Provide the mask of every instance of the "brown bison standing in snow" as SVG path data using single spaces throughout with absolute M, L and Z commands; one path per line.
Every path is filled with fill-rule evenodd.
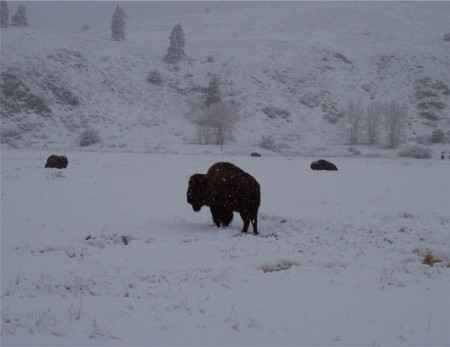
M 314 170 L 321 170 L 336 171 L 338 170 L 336 166 L 332 163 L 322 159 L 319 160 L 311 163 L 311 169 Z
M 68 164 L 68 160 L 66 156 L 50 155 L 52 156 L 49 156 L 46 163 L 45 168 L 55 168 L 59 169 L 66 168 Z
M 190 177 L 187 195 L 187 202 L 192 205 L 194 211 L 199 212 L 202 206 L 209 206 L 211 211 L 213 221 L 218 227 L 222 224 L 224 226 L 228 226 L 231 222 L 233 218 L 233 212 L 238 212 L 244 223 L 242 232 L 247 233 L 250 222 L 253 224 L 253 230 L 254 234 L 258 234 L 257 227 L 257 216 L 260 203 L 260 186 L 256 179 L 233 164 L 225 162 L 220 162 L 211 166 L 206 174 L 195 174 Z

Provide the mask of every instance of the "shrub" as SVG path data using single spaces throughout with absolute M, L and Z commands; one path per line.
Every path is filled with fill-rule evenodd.
M 7 139 L 11 138 L 15 138 L 21 136 L 22 132 L 17 129 L 10 128 L 6 128 L 2 127 L 1 129 L 0 136 L 0 142 L 3 143 L 7 143 Z
M 45 82 L 48 87 L 53 93 L 57 102 L 62 105 L 66 105 L 70 106 L 75 107 L 80 105 L 80 100 L 77 95 L 73 93 L 71 88 L 65 85 L 64 81 L 60 78 L 54 75 L 48 75 Z
M 441 262 L 441 260 L 435 257 L 432 252 L 428 252 L 424 257 L 422 261 L 422 265 L 423 264 L 427 265 L 432 266 L 436 263 Z
M 443 130 L 439 129 L 434 129 L 432 133 L 431 138 L 432 143 L 442 143 L 445 135 Z
M 354 155 L 361 155 L 361 152 L 355 147 L 351 147 L 348 149 L 348 153 L 349 152 Z
M 406 147 L 399 152 L 399 156 L 402 157 L 412 158 L 419 159 L 427 159 L 431 158 L 432 154 L 431 155 L 431 150 L 427 147 L 416 145 L 411 145 L 407 147 Z
M 339 53 L 334 53 L 333 56 L 338 59 L 343 61 L 344 62 L 348 64 L 352 64 L 352 61 L 351 61 L 344 56 L 343 54 Z
M 263 108 L 260 110 L 270 118 L 272 119 L 276 119 L 280 118 L 286 120 L 286 121 L 290 121 L 290 119 L 291 115 L 289 110 L 284 109 L 273 106 L 267 106 Z
M 265 264 L 261 266 L 261 270 L 265 273 L 269 273 L 283 271 L 289 270 L 290 268 L 294 266 L 298 266 L 298 263 L 294 262 L 290 260 L 282 260 L 277 263 L 271 264 Z
M 33 93 L 24 80 L 18 77 L 18 72 L 11 69 L 8 71 L 0 73 L 1 85 L 0 112 L 3 117 L 8 118 L 20 112 L 33 113 L 46 117 L 51 116 L 52 112 L 43 98 Z
M 275 142 L 272 135 L 263 135 L 262 138 L 261 142 L 259 144 L 260 147 L 263 148 L 271 150 L 276 150 L 276 147 Z
M 428 111 L 423 111 L 422 113 L 421 111 L 419 115 L 424 118 L 431 121 L 435 121 L 439 119 L 438 118 L 435 114 L 435 113 Z
M 163 81 L 161 74 L 158 69 L 153 69 L 155 70 L 150 71 L 147 81 L 155 85 L 160 86 L 162 85 Z
M 82 133 L 80 135 L 78 139 L 78 144 L 81 146 L 87 146 L 92 145 L 97 143 L 101 140 L 99 135 L 97 131 L 96 130 L 91 128 L 92 129 L 87 129 Z

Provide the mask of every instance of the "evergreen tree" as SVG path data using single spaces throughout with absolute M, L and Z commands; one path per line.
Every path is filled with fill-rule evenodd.
M 0 27 L 8 27 L 9 23 L 9 15 L 8 2 L 4 0 L 0 1 Z
M 217 103 L 221 101 L 221 93 L 219 87 L 219 78 L 215 76 L 210 80 L 208 88 L 206 97 L 205 104 L 208 107 L 213 104 Z
M 182 24 L 178 24 L 173 27 L 171 34 L 169 38 L 170 42 L 167 53 L 165 57 L 165 61 L 169 63 L 176 63 L 182 59 L 186 55 L 184 50 L 186 41 L 185 42 L 185 37 L 183 29 L 181 25 Z
M 113 13 L 111 25 L 112 35 L 111 34 L 112 39 L 117 41 L 121 40 L 125 40 L 125 34 L 126 36 L 125 27 L 125 23 L 126 13 L 123 8 L 118 5 L 117 5 L 114 13 Z
M 26 13 L 26 9 L 24 5 L 19 5 L 16 12 L 11 18 L 11 25 L 18 26 L 28 26 L 27 21 Z

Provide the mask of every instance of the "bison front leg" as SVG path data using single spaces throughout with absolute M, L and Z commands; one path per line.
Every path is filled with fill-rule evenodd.
M 253 227 L 253 231 L 255 235 L 258 235 L 257 224 L 257 217 L 252 215 L 252 214 L 246 211 L 240 213 L 242 219 L 244 223 L 244 225 L 242 231 L 243 233 L 247 233 L 248 232 L 248 228 L 251 222 Z
M 233 219 L 233 212 L 232 210 L 228 210 L 224 209 L 221 214 L 220 218 L 221 222 L 224 227 L 228 227 Z
M 214 224 L 218 227 L 222 226 L 227 228 L 233 219 L 233 211 L 228 209 L 223 206 L 219 205 L 220 206 L 215 205 L 217 206 L 211 207 L 211 211 L 213 219 Z
M 216 207 L 212 207 L 210 208 L 212 216 L 212 217 L 214 224 L 218 227 L 220 227 L 221 218 L 220 217 L 220 209 Z

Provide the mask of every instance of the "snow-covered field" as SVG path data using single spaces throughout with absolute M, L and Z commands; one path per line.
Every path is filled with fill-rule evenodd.
M 121 2 L 128 14 L 125 42 L 111 41 L 110 22 L 115 2 L 25 2 L 30 26 L 2 28 L 0 73 L 1 125 L 1 345 L 46 345 L 62 346 L 111 345 L 450 345 L 450 160 L 436 159 L 450 154 L 450 79 L 449 2 Z M 203 173 L 217 161 L 230 161 L 255 177 L 261 185 L 262 202 L 259 215 L 260 236 L 241 234 L 242 222 L 237 214 L 230 228 L 217 229 L 207 208 L 196 214 L 186 202 L 187 181 L 193 173 Z M 359 99 L 367 103 L 397 101 L 408 105 L 407 120 L 399 149 L 386 149 L 386 129 L 380 126 L 378 142 L 370 147 L 364 139 L 349 149 L 348 124 L 343 117 L 348 101 Z M 194 121 L 203 106 L 211 77 L 219 77 L 223 100 L 235 102 L 239 107 L 239 120 L 223 148 L 201 144 Z M 175 65 L 164 63 L 170 30 L 181 22 L 186 36 L 186 59 Z M 422 160 L 398 158 L 400 150 L 416 144 L 426 145 L 432 159 Z M 43 168 L 49 154 L 66 154 L 70 165 L 64 170 Z M 339 172 L 313 172 L 309 164 L 323 156 L 338 165 Z M 88 130 L 97 134 L 96 143 L 85 147 L 79 137 Z M 149 73 L 156 70 L 163 76 L 160 85 L 149 82 Z M 442 130 L 441 141 L 433 141 L 433 131 Z M 20 2 L 9 1 L 11 16 Z M 249 157 L 254 150 L 262 154 L 261 158 Z
M 315 172 L 309 169 L 311 158 L 264 156 L 260 158 L 232 155 L 66 152 L 70 163 L 66 170 L 44 169 L 45 160 L 50 153 L 44 150 L 13 150 L 3 146 L 1 156 L 1 275 L 2 345 L 379 345 L 449 345 L 450 284 L 450 210 L 449 161 L 396 159 L 336 158 L 332 160 L 339 168 L 339 172 Z M 262 202 L 259 215 L 260 236 L 241 234 L 242 222 L 237 214 L 231 227 L 224 229 L 213 228 L 208 208 L 194 214 L 185 197 L 189 175 L 205 172 L 212 163 L 225 160 L 233 162 L 254 176 L 261 184 Z M 421 263 L 429 252 L 440 261 L 431 266 Z

